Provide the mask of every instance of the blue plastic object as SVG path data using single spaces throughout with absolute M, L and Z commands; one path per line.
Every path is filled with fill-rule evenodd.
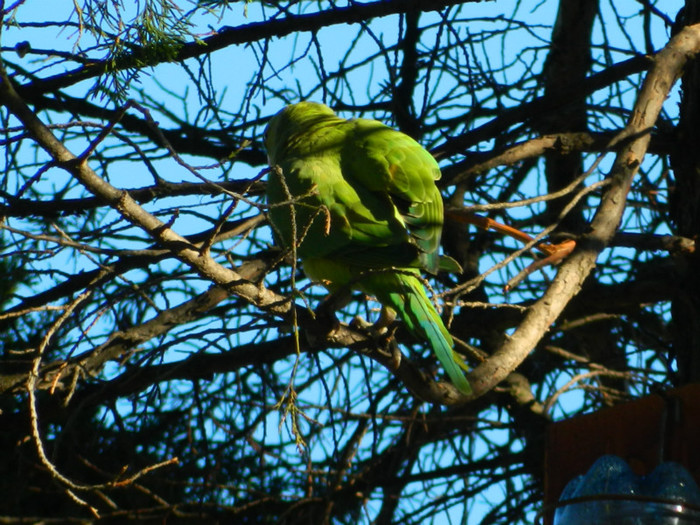
M 637 477 L 622 458 L 610 455 L 600 457 L 585 475 L 576 477 L 567 484 L 560 498 L 560 505 L 555 512 L 554 525 L 612 524 L 617 525 L 687 525 L 700 523 L 700 489 L 688 471 L 678 463 L 668 462 L 660 464 L 649 476 Z M 580 502 L 563 503 L 575 498 L 583 498 Z

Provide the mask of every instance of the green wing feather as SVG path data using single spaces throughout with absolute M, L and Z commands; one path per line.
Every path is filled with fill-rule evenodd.
M 452 338 L 426 293 L 423 285 L 418 277 L 406 272 L 382 272 L 371 274 L 362 281 L 362 290 L 375 296 L 384 305 L 396 310 L 411 334 L 418 338 L 429 342 L 435 355 L 445 370 L 453 384 L 463 393 L 467 395 L 472 393 L 471 387 L 465 377 L 460 364 L 453 350 L 454 343 Z
M 443 203 L 435 182 L 440 176 L 439 167 L 431 155 L 411 138 L 376 121 L 362 119 L 350 120 L 341 119 L 327 106 L 310 102 L 303 102 L 285 108 L 271 120 L 266 131 L 265 142 L 272 171 L 267 186 L 270 221 L 281 243 L 288 247 L 294 246 L 308 276 L 332 289 L 351 285 L 375 296 L 384 305 L 397 311 L 412 334 L 419 339 L 427 340 L 453 383 L 464 393 L 472 392 L 453 352 L 453 340 L 426 294 L 418 275 L 421 269 L 435 274 L 441 268 L 458 268 L 456 262 L 438 256 L 443 217 Z
M 341 167 L 346 178 L 351 177 L 371 191 L 383 194 L 404 229 L 405 236 L 401 240 L 417 247 L 421 267 L 432 273 L 437 273 L 439 259 L 437 255 L 443 219 L 443 205 L 441 196 L 435 184 L 441 175 L 438 164 L 433 157 L 412 138 L 375 121 L 361 119 L 354 121 L 354 132 L 347 144 Z

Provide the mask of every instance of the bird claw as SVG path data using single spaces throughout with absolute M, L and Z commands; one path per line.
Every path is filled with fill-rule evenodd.
M 386 347 L 382 347 L 378 348 L 378 352 L 390 358 L 390 369 L 395 371 L 399 368 L 403 356 L 395 339 L 392 336 L 387 342 Z
M 374 325 L 363 318 L 357 314 L 350 323 L 351 328 L 363 331 L 367 331 Z
M 383 307 L 379 317 L 375 323 L 371 323 L 359 316 L 354 317 L 350 324 L 354 328 L 365 332 L 375 342 L 378 352 L 391 358 L 392 367 L 398 368 L 401 361 L 402 355 L 398 346 L 394 338 L 396 328 L 393 324 L 396 318 L 395 312 L 388 308 Z
M 332 292 L 321 301 L 316 310 L 315 315 L 317 322 L 327 328 L 327 333 L 332 335 L 339 330 L 340 323 L 336 316 L 335 312 L 340 309 L 348 302 L 350 295 L 347 290 L 343 289 L 338 291 Z
M 396 313 L 392 310 L 386 307 L 382 307 L 379 318 L 373 323 L 369 322 L 360 316 L 355 316 L 351 322 L 350 325 L 354 328 L 370 332 L 376 337 L 380 336 L 384 337 L 390 329 L 396 318 Z M 393 330 L 391 330 L 391 335 L 393 335 Z

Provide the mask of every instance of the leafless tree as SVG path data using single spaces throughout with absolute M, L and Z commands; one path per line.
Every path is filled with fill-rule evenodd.
M 700 267 L 695 243 L 700 229 L 699 72 L 694 56 L 700 51 L 700 3 L 696 0 L 490 2 L 442 0 L 304 1 L 146 0 L 132 4 L 97 0 L 56 1 L 20 0 L 2 3 L 1 127 L 4 150 L 0 210 L 1 267 L 0 360 L 0 521 L 62 523 L 113 522 L 360 523 L 532 523 L 542 504 L 544 434 L 550 422 L 700 379 Z M 379 119 L 418 139 L 440 161 L 447 215 L 442 248 L 465 269 L 427 281 L 467 363 L 474 396 L 465 398 L 446 380 L 430 352 L 395 323 L 399 354 L 389 352 L 352 318 L 376 319 L 377 303 L 359 294 L 331 320 L 321 305 L 326 291 L 307 280 L 297 262 L 275 245 L 266 218 L 263 130 L 268 119 L 287 104 L 306 99 L 325 102 L 343 116 Z M 467 215 L 478 222 L 498 221 L 528 232 L 534 240 L 524 244 L 462 222 Z M 538 247 L 554 259 L 537 259 Z

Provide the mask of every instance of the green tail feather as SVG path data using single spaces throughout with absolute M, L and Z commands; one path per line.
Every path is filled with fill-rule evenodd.
M 453 350 L 454 342 L 436 310 L 427 296 L 423 285 L 418 278 L 406 273 L 374 273 L 363 279 L 362 286 L 366 292 L 376 296 L 381 303 L 397 311 L 409 330 L 415 337 L 429 342 L 435 355 L 445 370 L 455 387 L 466 395 L 470 395 L 472 390 L 458 362 Z

